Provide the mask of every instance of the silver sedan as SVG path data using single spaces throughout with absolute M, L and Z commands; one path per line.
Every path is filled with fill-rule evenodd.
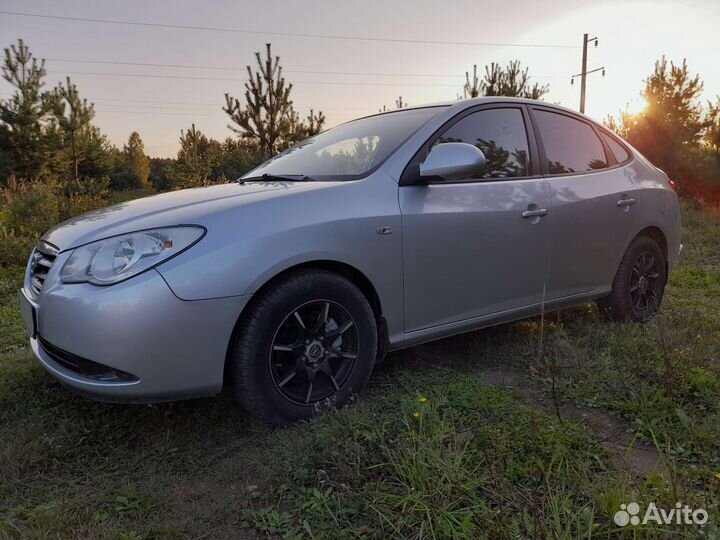
M 504 98 L 482 98 L 400 110 L 359 119 L 329 130 L 288 149 L 233 183 L 168 193 L 100 209 L 58 225 L 44 235 L 30 257 L 20 303 L 34 353 L 43 366 L 67 387 L 91 398 L 107 401 L 145 402 L 212 395 L 229 385 L 244 408 L 268 423 L 283 424 L 312 416 L 322 405 L 342 406 L 367 383 L 375 364 L 392 350 L 596 299 L 601 313 L 614 320 L 645 321 L 659 309 L 668 274 L 678 259 L 681 246 L 680 210 L 673 182 L 624 141 L 591 120 L 566 109 L 534 101 Z

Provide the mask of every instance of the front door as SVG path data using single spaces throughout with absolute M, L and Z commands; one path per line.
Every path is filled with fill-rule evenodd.
M 533 174 L 526 125 L 528 118 L 520 105 L 486 108 L 465 114 L 427 146 L 447 142 L 464 142 L 477 145 L 488 159 L 484 173 L 463 181 L 450 183 L 440 181 L 426 185 L 404 186 L 400 188 L 400 204 L 402 215 L 405 314 L 405 330 L 409 332 L 541 303 L 548 265 L 550 236 L 544 213 L 550 209 L 550 189 L 546 180 Z

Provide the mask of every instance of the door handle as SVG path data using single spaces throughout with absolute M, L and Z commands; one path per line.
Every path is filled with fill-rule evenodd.
M 619 200 L 616 203 L 618 207 L 628 207 L 633 205 L 638 201 L 634 198 L 623 198 Z
M 548 210 L 543 208 L 538 208 L 540 209 L 527 210 L 522 212 L 522 214 L 521 214 L 523 218 L 540 217 L 546 216 L 548 214 Z

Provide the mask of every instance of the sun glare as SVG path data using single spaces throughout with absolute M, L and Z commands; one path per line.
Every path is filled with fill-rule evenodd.
M 638 115 L 645 111 L 648 105 L 647 101 L 643 96 L 639 96 L 631 100 L 627 105 L 627 111 L 632 115 Z

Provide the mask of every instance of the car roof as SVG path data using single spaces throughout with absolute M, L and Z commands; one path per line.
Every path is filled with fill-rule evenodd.
M 483 97 L 437 102 L 412 106 L 381 112 L 363 117 L 364 118 L 394 113 L 402 111 L 435 107 L 451 107 L 456 112 L 479 105 L 497 103 L 518 103 L 532 105 L 538 105 L 582 117 L 599 125 L 599 121 L 572 109 L 553 103 L 526 98 L 501 96 L 483 96 Z

